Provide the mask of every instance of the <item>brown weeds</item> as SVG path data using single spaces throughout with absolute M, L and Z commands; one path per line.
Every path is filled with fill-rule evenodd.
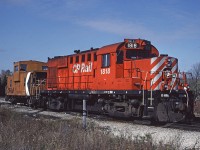
M 194 110 L 195 114 L 196 114 L 200 115 L 200 100 L 199 99 L 195 101 L 194 106 Z
M 139 150 L 172 149 L 176 149 L 169 145 L 165 146 L 162 142 L 158 145 L 154 144 L 151 135 L 139 136 L 135 138 L 135 140 L 128 139 L 124 137 L 115 137 L 101 130 L 98 130 L 96 126 L 92 123 L 88 125 L 87 130 L 83 129 L 80 120 L 76 119 L 72 120 L 56 120 L 37 118 L 32 118 L 25 115 L 19 114 L 6 109 L 0 108 L 0 149 L 3 150 L 47 150 L 84 150 L 108 150 Z

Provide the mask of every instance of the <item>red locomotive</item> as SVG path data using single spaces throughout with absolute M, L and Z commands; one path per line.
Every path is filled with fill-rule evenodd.
M 163 122 L 168 122 L 179 121 L 193 115 L 193 101 L 192 92 L 189 90 L 186 79 L 186 75 L 178 72 L 178 61 L 176 58 L 165 55 L 159 55 L 159 51 L 152 45 L 150 41 L 139 39 L 126 39 L 122 42 L 105 46 L 100 48 L 84 51 L 76 50 L 75 54 L 66 56 L 58 56 L 48 60 L 47 84 L 47 89 L 42 91 L 40 102 L 46 105 L 47 108 L 57 110 L 67 109 L 68 110 L 78 110 L 82 109 L 82 101 L 83 99 L 87 100 L 87 110 L 107 114 L 110 116 L 121 117 L 133 117 L 148 118 Z

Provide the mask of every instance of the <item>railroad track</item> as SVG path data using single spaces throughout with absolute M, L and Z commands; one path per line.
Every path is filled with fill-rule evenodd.
M 200 132 L 200 119 L 198 116 L 194 121 L 187 123 L 178 123 L 180 122 L 174 123 L 168 123 L 164 125 L 158 124 L 156 124 L 156 127 L 160 127 L 167 128 L 183 130 L 188 131 L 195 131 Z M 88 114 L 88 118 L 90 118 L 101 121 L 121 122 L 126 123 L 130 123 L 142 125 L 151 125 L 151 121 L 147 120 L 140 120 L 126 119 L 112 118 L 108 116 L 104 115 L 90 114 Z M 6 101 L 2 98 L 0 98 L 0 107 L 4 105 L 6 105 L 11 106 L 12 104 L 11 103 Z M 72 116 L 80 116 L 83 114 L 80 112 L 67 112 L 67 114 L 70 114 Z M 22 107 L 23 106 L 17 105 L 13 105 L 14 108 L 18 107 Z M 35 113 L 31 114 L 34 115 L 34 114 Z M 59 113 L 61 112 L 56 112 Z
M 6 104 L 10 105 L 11 103 L 7 101 L 5 101 L 5 99 L 1 97 L 0 98 L 0 106 L 3 105 L 8 105 Z
M 189 131 L 195 131 L 200 132 L 200 118 L 198 117 L 197 116 L 194 120 L 194 121 L 189 122 L 185 123 L 182 122 L 168 123 L 167 124 L 162 127 L 164 128 L 170 128 L 182 130 Z

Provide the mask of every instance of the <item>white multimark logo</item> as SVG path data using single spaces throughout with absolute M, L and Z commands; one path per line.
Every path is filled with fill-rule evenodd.
M 80 73 L 87 72 L 92 72 L 92 62 L 87 63 L 89 64 L 81 63 L 83 64 L 74 64 L 72 70 L 73 74 L 74 73 L 82 72 Z

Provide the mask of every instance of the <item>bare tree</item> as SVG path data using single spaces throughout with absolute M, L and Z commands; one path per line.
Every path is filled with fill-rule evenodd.
M 13 73 L 9 70 L 1 70 L 0 79 L 0 96 L 5 96 L 5 88 L 7 84 L 7 76 L 12 74 Z
M 190 86 L 193 91 L 195 91 L 195 97 L 198 98 L 196 97 L 200 96 L 200 62 L 195 64 L 192 66 L 191 72 L 193 77 L 193 78 L 189 80 L 190 82 Z

